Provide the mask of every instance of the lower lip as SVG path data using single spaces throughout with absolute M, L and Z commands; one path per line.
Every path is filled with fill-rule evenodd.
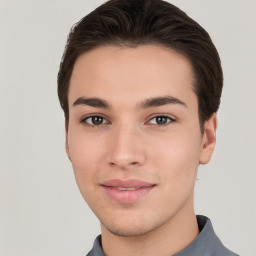
M 119 190 L 112 187 L 103 186 L 105 193 L 112 199 L 120 203 L 126 204 L 133 203 L 141 199 L 150 193 L 155 186 L 145 187 L 133 190 Z

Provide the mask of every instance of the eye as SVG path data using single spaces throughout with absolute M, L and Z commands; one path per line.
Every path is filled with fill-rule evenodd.
M 150 119 L 149 123 L 152 124 L 161 125 L 165 125 L 172 122 L 176 122 L 175 121 L 174 119 L 167 116 L 157 116 L 155 117 L 151 119 Z
M 81 122 L 88 126 L 97 126 L 107 123 L 107 120 L 100 116 L 92 116 L 84 118 Z

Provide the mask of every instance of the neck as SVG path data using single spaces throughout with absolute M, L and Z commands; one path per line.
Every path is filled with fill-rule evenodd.
M 103 250 L 106 256 L 120 256 L 118 255 L 129 256 L 144 255 L 151 256 L 155 255 L 164 256 L 168 256 L 173 255 L 179 252 L 185 248 L 191 243 L 193 242 L 199 233 L 197 221 L 196 217 L 193 210 L 189 212 L 186 211 L 180 212 L 174 216 L 166 223 L 160 227 L 155 230 L 143 235 L 134 237 L 128 237 L 118 236 L 110 232 L 102 225 L 102 244 Z

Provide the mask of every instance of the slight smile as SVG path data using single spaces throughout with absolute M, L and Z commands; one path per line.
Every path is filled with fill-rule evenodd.
M 123 180 L 117 179 L 113 179 L 107 181 L 102 184 L 102 186 L 107 196 L 111 198 L 113 200 L 119 203 L 123 204 L 127 204 L 134 203 L 147 195 L 155 188 L 156 184 L 152 184 L 147 182 L 135 179 Z

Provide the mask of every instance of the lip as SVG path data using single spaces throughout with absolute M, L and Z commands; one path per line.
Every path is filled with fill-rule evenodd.
M 140 200 L 141 199 L 148 195 L 154 188 L 156 184 L 149 183 L 141 180 L 133 179 L 124 180 L 118 179 L 111 179 L 113 180 L 108 180 L 104 182 L 101 184 L 107 196 L 111 198 L 113 200 L 119 203 L 126 204 L 133 203 Z

